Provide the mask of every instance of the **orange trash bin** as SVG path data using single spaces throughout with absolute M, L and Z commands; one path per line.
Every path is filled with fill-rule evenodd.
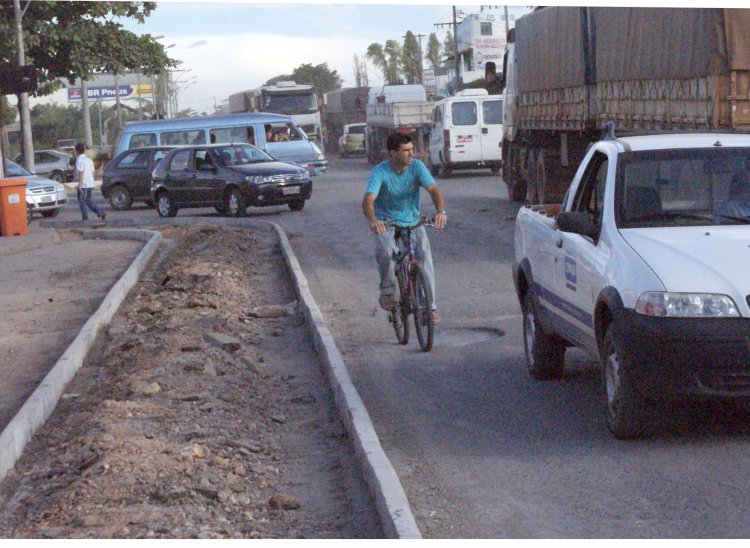
M 3 236 L 9 236 L 24 235 L 28 234 L 26 197 L 25 189 L 27 184 L 25 179 L 21 178 L 11 178 L 7 179 L 0 179 L 0 231 Z

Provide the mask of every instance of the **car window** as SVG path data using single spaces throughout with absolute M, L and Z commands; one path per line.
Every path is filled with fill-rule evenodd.
M 210 130 L 211 143 L 244 143 L 255 144 L 254 126 L 248 126 L 246 127 L 215 128 Z
M 588 212 L 592 220 L 600 226 L 603 212 L 604 195 L 606 183 L 606 179 L 609 162 L 607 156 L 600 152 L 596 152 L 590 161 L 583 176 L 582 182 L 575 197 L 573 210 L 577 211 Z
M 296 141 L 304 139 L 303 135 L 299 129 L 295 125 L 288 123 L 276 123 L 274 124 L 270 124 L 271 128 L 273 142 L 290 141 Z
M 130 149 L 156 145 L 156 133 L 144 133 L 142 134 L 135 134 L 131 136 L 130 142 L 128 148 Z
M 136 151 L 126 154 L 117 165 L 118 168 L 131 169 L 145 169 L 148 167 L 149 151 Z
M 475 125 L 477 122 L 477 107 L 475 101 L 461 101 L 452 103 L 451 110 L 452 119 L 454 125 Z
M 364 134 L 365 126 L 351 126 L 348 131 L 349 134 Z
M 154 164 L 156 164 L 164 158 L 168 152 L 168 151 L 161 150 L 157 150 L 153 152 L 153 158 Z
M 226 166 L 232 166 L 253 163 L 273 161 L 271 157 L 256 147 L 248 145 L 242 146 L 235 146 L 217 147 L 214 151 L 221 160 L 221 163 Z
M 495 100 L 491 101 L 482 101 L 483 120 L 485 124 L 502 124 L 503 114 L 503 105 L 501 100 Z
M 6 160 L 6 176 L 17 177 L 23 177 L 30 176 L 33 174 L 27 170 L 19 165 L 9 160 Z
M 189 168 L 190 152 L 189 150 L 180 150 L 174 154 L 170 162 L 169 171 L 185 171 Z
M 161 145 L 177 145 L 200 144 L 205 144 L 205 131 L 201 129 L 202 130 L 189 130 L 166 132 L 162 132 L 161 137 Z

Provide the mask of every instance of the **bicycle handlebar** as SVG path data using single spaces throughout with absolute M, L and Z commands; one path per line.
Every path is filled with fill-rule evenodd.
M 397 228 L 408 229 L 412 230 L 424 225 L 434 227 L 434 218 L 424 215 L 423 215 L 420 220 L 416 225 L 408 226 L 402 226 L 395 224 L 392 220 L 388 219 L 383 222 L 387 228 Z

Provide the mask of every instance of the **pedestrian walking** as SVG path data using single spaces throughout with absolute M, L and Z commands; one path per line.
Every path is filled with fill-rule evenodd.
M 88 221 L 88 212 L 87 208 L 96 214 L 102 220 L 106 220 L 106 214 L 104 210 L 96 205 L 93 199 L 94 181 L 94 166 L 93 161 L 84 154 L 85 148 L 82 143 L 77 143 L 75 149 L 77 156 L 75 167 L 75 171 L 77 176 L 77 196 L 82 216 L 82 221 Z

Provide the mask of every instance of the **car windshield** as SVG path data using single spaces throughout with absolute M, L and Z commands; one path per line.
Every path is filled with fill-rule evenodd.
M 19 177 L 34 176 L 31 172 L 22 167 L 11 160 L 6 158 L 6 176 L 13 177 Z
M 256 147 L 248 144 L 231 145 L 216 147 L 215 150 L 216 154 L 221 160 L 223 165 L 228 166 L 232 166 L 275 161 L 272 157 Z
M 619 228 L 730 224 L 750 224 L 750 148 L 715 147 L 695 149 L 678 149 L 630 152 L 622 154 L 618 163 L 616 201 L 617 219 Z

